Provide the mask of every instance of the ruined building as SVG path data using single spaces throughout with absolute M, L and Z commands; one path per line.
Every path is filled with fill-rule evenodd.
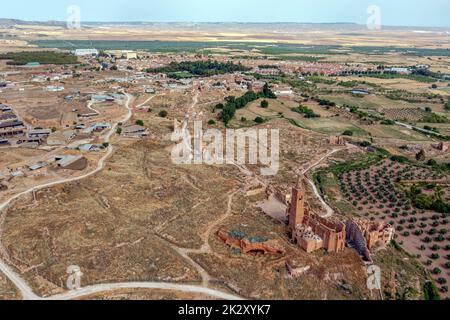
M 265 254 L 285 254 L 285 249 L 275 240 L 265 240 L 253 238 L 251 239 L 246 239 L 244 234 L 240 234 L 237 232 L 230 232 L 227 230 L 221 229 L 218 233 L 219 238 L 226 244 L 232 248 L 240 251 L 245 254 L 256 254 L 260 253 Z
M 354 218 L 346 222 L 346 226 L 347 232 L 346 239 L 358 252 L 362 256 L 368 261 L 372 261 L 369 251 L 378 246 L 390 244 L 389 243 L 393 240 L 395 231 L 393 227 L 385 223 L 373 222 L 363 219 L 358 219 Z
M 342 136 L 331 136 L 333 137 L 329 137 L 327 141 L 329 145 L 336 146 L 345 146 L 347 142 L 346 138 Z
M 311 211 L 305 205 L 305 191 L 302 179 L 299 179 L 297 186 L 292 189 L 292 195 L 291 202 L 288 209 L 289 221 L 289 231 L 292 237 L 292 241 L 296 243 L 308 253 L 313 252 L 320 249 L 324 249 L 329 252 L 339 252 L 345 249 L 346 232 L 346 228 L 344 224 L 338 220 L 323 218 Z
M 438 145 L 438 149 L 441 151 L 446 152 L 450 152 L 450 142 L 440 142 Z

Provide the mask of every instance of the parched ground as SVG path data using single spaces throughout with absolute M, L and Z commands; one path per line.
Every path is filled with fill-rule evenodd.
M 1 273 L 0 274 L 0 300 L 19 300 L 21 297 L 20 293 L 17 290 L 13 284 Z
M 17 205 L 7 213 L 3 229 L 3 244 L 9 254 L 11 262 L 40 294 L 52 293 L 63 287 L 67 277 L 66 270 L 69 265 L 79 265 L 84 273 L 83 285 L 99 283 L 125 281 L 168 281 L 197 282 L 199 278 L 195 270 L 172 249 L 169 241 L 181 247 L 199 247 L 202 243 L 200 237 L 206 226 L 205 222 L 223 214 L 227 205 L 227 195 L 237 182 L 223 177 L 228 174 L 215 167 L 176 167 L 172 165 L 168 153 L 162 145 L 147 141 L 121 146 L 110 160 L 106 169 L 95 177 L 38 192 L 36 205 L 25 201 Z

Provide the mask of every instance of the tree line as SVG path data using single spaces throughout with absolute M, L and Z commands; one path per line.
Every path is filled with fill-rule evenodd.
M 192 61 L 176 62 L 172 62 L 168 65 L 164 67 L 152 69 L 148 69 L 147 72 L 154 73 L 164 73 L 170 76 L 176 76 L 176 73 L 183 72 L 187 72 L 194 76 L 210 76 L 229 73 L 249 71 L 250 69 L 246 67 L 241 64 L 236 64 L 232 62 L 222 63 L 215 61 L 207 60 L 209 61 Z
M 32 62 L 37 62 L 41 64 L 53 64 L 57 65 L 72 64 L 77 64 L 78 60 L 76 56 L 72 54 L 61 52 L 44 51 L 40 52 L 18 52 L 12 53 L 0 54 L 0 60 L 12 60 L 7 62 L 8 65 L 25 65 Z
M 226 105 L 219 104 L 215 107 L 218 109 L 223 109 L 221 116 L 222 121 L 227 125 L 235 116 L 237 110 L 243 108 L 252 102 L 261 98 L 276 99 L 277 97 L 269 87 L 270 86 L 266 83 L 261 93 L 255 93 L 254 91 L 250 91 L 246 92 L 242 97 L 237 98 L 233 96 L 226 97 Z

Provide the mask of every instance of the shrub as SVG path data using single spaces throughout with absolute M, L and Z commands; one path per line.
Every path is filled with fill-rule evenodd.
M 41 64 L 54 64 L 58 65 L 69 64 L 77 64 L 78 60 L 76 56 L 72 54 L 56 52 L 48 51 L 38 51 L 36 52 L 23 52 L 9 53 L 0 55 L 0 59 L 13 60 L 6 63 L 9 65 L 24 65 L 30 62 L 38 62 Z
M 434 251 L 437 251 L 441 249 L 442 248 L 438 245 L 433 245 L 431 249 Z
M 347 130 L 343 132 L 343 135 L 346 136 L 353 136 L 354 135 L 353 131 L 349 130 Z
M 158 117 L 165 118 L 168 116 L 168 112 L 164 110 L 160 111 L 158 115 L 160 116 Z
M 263 100 L 263 102 L 262 100 L 260 106 L 263 108 L 268 108 L 269 106 L 269 102 L 267 100 Z
M 426 282 L 423 288 L 424 296 L 425 300 L 440 300 L 440 296 L 437 288 L 435 284 L 431 282 Z
M 261 124 L 265 122 L 265 120 L 261 117 L 256 117 L 254 121 L 259 124 Z
M 442 270 L 439 268 L 434 268 L 432 271 L 432 272 L 434 275 L 438 275 L 442 273 Z
M 419 161 L 424 161 L 426 156 L 425 153 L 425 152 L 426 151 L 423 150 L 419 151 L 416 155 L 416 160 Z

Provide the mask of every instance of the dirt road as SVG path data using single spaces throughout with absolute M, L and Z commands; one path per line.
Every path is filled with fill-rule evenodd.
M 325 200 L 322 195 L 317 188 L 313 180 L 308 178 L 307 180 L 309 184 L 310 184 L 312 188 L 314 193 L 321 203 L 326 212 L 327 213 L 321 217 L 323 217 L 327 218 L 332 216 L 335 212 L 334 211 L 328 204 Z M 332 155 L 344 149 L 342 148 L 338 148 L 331 151 L 325 155 L 316 162 L 312 164 L 306 169 L 302 172 L 302 175 L 306 176 L 306 174 L 318 166 L 324 161 Z

